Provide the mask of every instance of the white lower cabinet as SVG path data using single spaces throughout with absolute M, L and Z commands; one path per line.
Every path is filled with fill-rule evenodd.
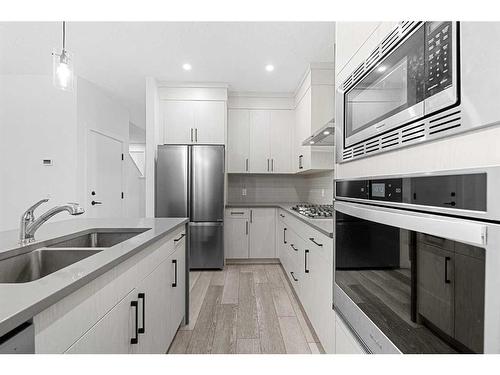
M 34 317 L 36 353 L 94 353 L 166 353 L 185 314 L 186 272 L 185 226 L 183 226 L 166 237 L 151 245 L 76 291 L 51 306 Z
M 335 354 L 366 354 L 365 350 L 358 340 L 347 325 L 343 322 L 341 318 L 335 313 Z
M 327 353 L 335 353 L 335 317 L 332 304 L 333 300 L 333 239 L 326 236 L 282 210 L 278 210 L 278 227 L 277 234 L 278 238 L 277 245 L 280 260 L 287 275 L 314 329 L 320 340 L 323 347 Z
M 276 247 L 276 208 L 233 208 L 231 209 L 226 209 L 225 218 L 225 232 L 224 230 L 226 259 L 254 259 L 277 258 Z

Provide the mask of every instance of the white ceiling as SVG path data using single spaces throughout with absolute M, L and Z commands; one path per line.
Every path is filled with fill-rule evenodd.
M 145 76 L 151 76 L 170 81 L 195 81 L 228 83 L 230 91 L 290 92 L 294 91 L 309 62 L 333 61 L 334 23 L 318 22 L 228 22 L 72 22 L 67 24 L 67 49 L 75 54 L 75 70 L 77 74 L 105 88 L 121 99 L 131 112 L 131 121 L 144 127 L 144 96 Z M 36 22 L 14 23 L 2 22 L 0 26 L 0 74 L 51 74 L 51 51 L 55 48 L 61 49 L 61 23 L 49 22 Z M 273 73 L 265 72 L 264 66 L 270 63 L 276 67 Z M 194 69 L 186 73 L 181 66 L 188 61 Z

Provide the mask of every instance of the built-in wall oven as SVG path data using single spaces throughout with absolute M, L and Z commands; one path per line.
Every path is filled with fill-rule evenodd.
M 406 176 L 393 176 L 336 181 L 335 222 L 335 273 L 334 304 L 337 311 L 351 327 L 371 353 L 500 353 L 500 299 L 498 293 L 500 286 L 500 200 L 497 195 L 500 184 L 500 167 L 486 168 Z
M 490 47 L 496 44 L 500 35 L 500 23 L 441 22 L 400 22 L 361 63 L 345 79 L 338 89 L 336 97 L 336 126 L 338 150 L 337 161 L 343 162 L 447 136 L 479 127 L 500 123 L 500 112 L 493 99 L 496 94 L 492 87 L 500 87 L 500 80 L 496 73 L 500 58 L 496 50 Z

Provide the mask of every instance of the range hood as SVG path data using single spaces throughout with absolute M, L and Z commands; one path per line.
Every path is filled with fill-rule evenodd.
M 312 135 L 302 142 L 302 146 L 334 146 L 334 121 L 332 120 L 318 130 Z

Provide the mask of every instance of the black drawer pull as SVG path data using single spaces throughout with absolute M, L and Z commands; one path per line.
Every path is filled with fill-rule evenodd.
M 280 217 L 284 218 L 286 216 L 280 213 Z
M 244 215 L 244 212 L 231 211 L 231 215 Z
M 175 268 L 174 273 L 174 282 L 172 283 L 172 287 L 177 287 L 178 276 L 177 275 L 178 271 L 177 264 L 177 260 L 175 259 L 171 261 L 173 262 Z
M 185 237 L 185 233 L 182 233 L 180 237 L 176 239 L 174 239 L 174 242 L 178 242 L 178 241 L 182 240 L 183 237 Z
M 295 248 L 294 244 L 290 244 L 290 246 L 291 246 L 293 250 L 298 251 L 298 248 Z
M 316 242 L 314 238 L 309 238 L 310 240 L 311 241 L 318 246 L 322 247 L 323 245 L 323 244 Z
M 286 237 L 286 232 L 287 228 L 284 228 L 283 231 L 283 243 L 286 244 L 287 244 Z
M 138 301 L 131 301 L 131 307 L 135 308 L 135 337 L 132 337 L 130 341 L 131 344 L 138 344 Z
M 139 293 L 138 295 L 138 299 L 142 299 L 142 327 L 137 329 L 139 334 L 144 334 L 145 332 L 145 293 Z
M 299 280 L 295 278 L 294 272 L 290 272 L 291 275 L 294 281 L 296 282 Z
M 304 268 L 305 273 L 309 273 L 308 264 L 308 257 L 309 251 L 307 248 L 305 251 Z
M 445 257 L 445 282 L 446 284 L 450 284 L 451 282 L 449 278 L 448 277 L 448 266 L 449 262 L 451 259 L 451 257 Z

